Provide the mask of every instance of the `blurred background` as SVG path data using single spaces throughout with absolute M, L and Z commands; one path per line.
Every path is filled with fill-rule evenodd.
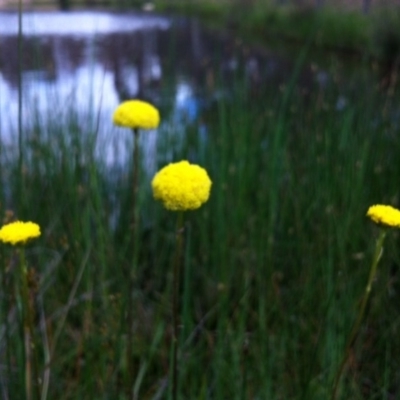
M 369 206 L 376 203 L 400 205 L 400 99 L 399 84 L 400 50 L 400 1 L 168 0 L 0 1 L 0 210 L 4 222 L 19 219 L 36 221 L 42 228 L 42 237 L 27 247 L 26 257 L 30 273 L 30 293 L 35 312 L 35 331 L 43 399 L 168 399 L 171 333 L 172 259 L 174 254 L 176 217 L 153 200 L 150 183 L 154 173 L 169 162 L 186 159 L 206 168 L 213 182 L 210 200 L 199 210 L 185 215 L 184 251 L 180 297 L 180 399 L 253 400 L 317 400 L 330 398 L 333 382 L 367 282 L 378 228 L 364 217 Z M 339 387 L 338 398 L 345 400 L 399 399 L 400 395 L 400 259 L 398 231 L 389 231 L 365 318 Z M 0 276 L 0 397 L 5 400 L 24 399 L 24 358 L 18 295 L 14 294 L 15 253 L 2 246 Z M 112 113 L 121 102 L 134 97 L 149 101 L 161 111 L 160 128 L 140 134 L 140 170 L 138 252 L 133 254 L 132 224 L 133 133 L 112 125 Z M 130 376 L 125 360 L 129 333 L 134 332 L 132 354 L 135 376 Z M 127 273 L 135 256 L 134 291 L 127 288 Z M 134 309 L 134 326 L 126 327 L 126 315 L 129 308 Z M 132 396 L 127 396 L 127 382 L 131 384 Z

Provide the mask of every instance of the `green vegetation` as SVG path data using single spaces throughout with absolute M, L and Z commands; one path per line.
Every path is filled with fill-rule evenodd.
M 327 6 L 319 8 L 294 6 L 290 4 L 278 6 L 270 1 L 260 0 L 251 2 L 246 6 L 247 2 L 233 1 L 216 1 L 208 0 L 176 1 L 156 0 L 156 11 L 178 13 L 185 15 L 195 16 L 215 27 L 228 27 L 232 29 L 232 33 L 261 44 L 271 45 L 271 40 L 288 40 L 300 43 L 308 42 L 318 48 L 345 51 L 381 58 L 386 57 L 396 58 L 400 53 L 397 46 L 395 54 L 382 54 L 382 47 L 386 47 L 386 40 L 394 39 L 398 45 L 400 41 L 400 11 L 396 8 L 376 8 L 366 15 L 359 11 L 344 10 L 340 7 Z
M 400 53 L 400 14 L 399 7 L 388 3 L 384 6 L 379 3 L 375 3 L 368 14 L 363 13 L 360 5 L 356 7 L 347 7 L 330 2 L 320 7 L 314 7 L 311 2 L 307 5 L 302 6 L 293 1 L 286 1 L 279 5 L 278 1 L 268 0 L 156 0 L 152 1 L 138 0 L 102 0 L 91 2 L 85 2 L 81 0 L 59 0 L 58 5 L 61 9 L 67 9 L 95 7 L 103 7 L 115 10 L 146 9 L 146 6 L 158 13 L 170 13 L 175 16 L 179 15 L 190 16 L 200 18 L 202 22 L 217 28 L 230 29 L 232 34 L 259 44 L 271 46 L 276 42 L 287 41 L 301 43 L 311 43 L 317 48 L 350 52 L 380 59 L 386 62 L 388 56 L 390 61 L 397 58 Z M 50 3 L 46 0 L 33 0 L 33 5 L 36 9 L 54 7 L 54 3 Z M 17 8 L 18 2 L 10 1 L 7 6 Z M 386 52 L 389 47 L 390 51 Z
M 377 229 L 365 216 L 368 207 L 375 203 L 398 204 L 400 167 L 399 115 L 394 112 L 398 94 L 392 86 L 390 96 L 360 76 L 352 80 L 352 87 L 313 92 L 298 89 L 298 68 L 284 88 L 271 86 L 251 94 L 239 80 L 230 97 L 221 99 L 201 115 L 207 127 L 207 139 L 199 135 L 198 123 L 189 124 L 180 144 L 172 132 L 161 125 L 158 131 L 157 165 L 162 168 L 167 160 L 188 159 L 206 168 L 213 182 L 210 200 L 200 210 L 186 213 L 181 294 L 180 355 L 180 399 L 275 399 L 318 400 L 328 398 L 367 282 Z M 123 399 L 128 378 L 126 308 L 134 307 L 133 346 L 134 392 L 137 399 L 167 399 L 172 331 L 172 276 L 176 215 L 163 209 L 151 196 L 149 177 L 142 165 L 139 198 L 139 248 L 133 298 L 127 292 L 127 275 L 132 264 L 131 214 L 133 161 L 121 171 L 111 169 L 95 155 L 96 125 L 88 122 L 96 119 L 97 109 L 84 127 L 77 117 L 78 110 L 54 106 L 53 115 L 36 115 L 34 124 L 23 131 L 23 168 L 9 150 L 1 149 L 0 191 L 3 217 L 39 222 L 43 235 L 26 248 L 31 299 L 35 299 L 35 330 L 40 369 L 48 399 Z M 362 328 L 339 388 L 339 399 L 369 399 L 397 397 L 400 365 L 399 323 L 399 260 L 398 234 L 388 235 Z M 20 339 L 19 298 L 13 296 L 15 262 L 13 250 L 2 244 L 0 277 L 1 391 L 14 399 L 24 399 L 24 369 L 23 344 Z M 340 95 L 347 100 L 342 107 L 337 106 Z M 109 137 L 115 136 L 110 117 Z M 161 118 L 168 121 L 168 112 L 164 111 Z

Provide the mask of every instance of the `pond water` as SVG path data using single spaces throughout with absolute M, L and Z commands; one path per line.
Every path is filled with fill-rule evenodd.
M 22 120 L 24 128 L 28 130 L 47 121 L 60 122 L 74 115 L 82 132 L 97 131 L 98 146 L 101 156 L 109 165 L 124 164 L 129 155 L 127 143 L 132 135 L 111 125 L 111 116 L 116 106 L 123 100 L 130 98 L 143 98 L 153 103 L 162 110 L 164 128 L 171 126 L 178 136 L 187 121 L 195 121 L 203 107 L 209 102 L 227 94 L 234 79 L 239 75 L 247 81 L 250 87 L 258 87 L 261 83 L 279 85 L 290 77 L 297 56 L 272 51 L 254 49 L 232 38 L 231 34 L 218 33 L 205 29 L 195 20 L 175 19 L 149 14 L 123 14 L 98 12 L 30 12 L 24 14 L 22 19 L 23 39 L 19 58 L 18 15 L 14 13 L 0 13 L 0 124 L 2 144 L 8 146 L 15 145 L 18 134 L 18 108 L 19 83 L 22 88 Z M 324 86 L 330 80 L 327 70 L 310 66 L 303 68 L 300 79 L 305 87 Z M 155 149 L 156 133 L 150 132 L 142 136 L 144 150 L 151 161 Z M 346 105 L 345 99 L 338 97 L 338 108 Z M 20 80 L 18 70 L 22 71 Z

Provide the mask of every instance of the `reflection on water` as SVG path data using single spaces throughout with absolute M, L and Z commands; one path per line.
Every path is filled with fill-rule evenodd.
M 99 148 L 108 163 L 123 162 L 127 158 L 125 141 L 129 140 L 123 135 L 109 143 L 113 136 L 119 137 L 112 132 L 111 119 L 112 112 L 121 100 L 130 97 L 145 96 L 145 88 L 150 89 L 153 83 L 159 83 L 162 77 L 157 39 L 171 26 L 167 19 L 159 17 L 120 15 L 97 13 L 80 12 L 78 13 L 28 13 L 23 16 L 22 69 L 23 109 L 23 123 L 26 130 L 42 121 L 56 119 L 58 123 L 71 118 L 71 113 L 75 113 L 82 132 L 89 131 L 93 132 L 99 125 L 98 136 Z M 15 145 L 18 117 L 18 79 L 19 62 L 17 33 L 18 27 L 17 14 L 0 14 L 0 89 L 1 135 L 3 143 L 7 145 Z
M 86 36 L 86 35 L 119 33 L 123 32 L 130 33 L 136 31 L 147 29 L 167 29 L 171 23 L 165 18 L 145 15 L 139 17 L 128 14 L 119 14 L 96 12 L 98 13 L 88 12 L 82 12 L 67 13 L 57 12 L 27 12 L 22 15 L 22 22 L 24 35 L 30 37 L 46 35 L 66 36 Z M 14 36 L 18 34 L 18 15 L 14 13 L 0 13 L 0 34 L 2 37 L 7 36 Z
M 81 132 L 98 132 L 98 147 L 99 153 L 108 164 L 125 163 L 127 155 L 127 142 L 132 136 L 111 125 L 111 116 L 116 106 L 124 99 L 137 97 L 146 99 L 162 109 L 168 109 L 168 119 L 163 115 L 164 129 L 172 128 L 177 136 L 187 122 L 195 121 L 202 106 L 211 99 L 224 94 L 224 89 L 220 89 L 216 82 L 220 78 L 230 83 L 240 72 L 256 88 L 262 81 L 277 84 L 290 76 L 292 69 L 291 61 L 267 51 L 260 53 L 234 41 L 227 35 L 219 35 L 202 29 L 196 21 L 173 20 L 147 14 L 122 14 L 83 12 L 64 13 L 56 12 L 36 12 L 23 15 L 22 70 L 23 104 L 23 123 L 27 130 L 35 124 L 48 120 L 55 120 L 59 123 L 75 112 Z M 2 142 L 7 145 L 15 144 L 17 134 L 18 108 L 18 72 L 20 63 L 18 53 L 18 20 L 16 14 L 0 13 L 0 125 Z M 316 74 L 306 69 L 301 74 L 305 85 L 325 85 L 330 77 L 322 71 Z M 142 136 L 144 151 L 148 153 L 147 160 L 155 160 L 151 155 L 156 145 L 156 134 L 151 132 Z M 341 107 L 345 105 L 345 99 L 341 99 Z

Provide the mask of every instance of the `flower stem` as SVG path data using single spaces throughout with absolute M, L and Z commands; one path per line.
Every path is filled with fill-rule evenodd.
M 366 308 L 369 298 L 373 282 L 376 274 L 378 264 L 383 252 L 383 244 L 387 231 L 382 228 L 376 242 L 373 258 L 368 281 L 367 285 L 365 289 L 360 308 L 357 318 L 354 324 L 347 343 L 345 353 L 337 372 L 335 378 L 332 391 L 331 400 L 335 400 L 340 380 L 349 357 L 352 349 L 358 336 L 359 330 L 364 317 Z
M 22 306 L 23 321 L 25 364 L 25 383 L 26 399 L 30 400 L 34 398 L 38 399 L 40 398 L 40 394 L 38 378 L 38 362 L 36 356 L 37 349 L 34 336 L 33 321 L 33 307 L 29 299 L 28 273 L 25 260 L 25 253 L 22 247 L 19 252 L 19 276 L 21 285 L 20 290 L 21 290 Z M 35 394 L 33 398 L 33 387 L 35 391 Z
M 132 181 L 133 189 L 132 196 L 131 223 L 133 246 L 132 264 L 130 269 L 128 266 L 127 276 L 128 282 L 128 293 L 127 298 L 128 302 L 127 309 L 127 327 L 128 327 L 126 360 L 128 373 L 127 382 L 127 393 L 129 399 L 133 399 L 134 393 L 134 366 L 132 352 L 133 354 L 133 313 L 134 291 L 134 286 L 136 269 L 138 257 L 138 246 L 137 201 L 139 187 L 139 131 L 136 127 L 133 131 L 134 137 L 133 160 L 133 176 Z
M 136 208 L 139 186 L 138 188 L 139 174 L 139 131 L 136 127 L 133 131 L 134 137 L 133 161 L 133 182 L 132 214 L 132 228 L 135 233 L 136 228 L 136 224 L 137 206 Z M 135 239 L 135 235 L 133 238 Z
M 180 273 L 183 248 L 183 239 L 184 227 L 183 212 L 179 212 L 177 220 L 176 237 L 176 247 L 175 256 L 173 262 L 173 288 L 172 309 L 173 313 L 172 317 L 173 321 L 172 354 L 172 400 L 177 400 L 179 380 L 178 358 L 179 340 L 179 295 Z

